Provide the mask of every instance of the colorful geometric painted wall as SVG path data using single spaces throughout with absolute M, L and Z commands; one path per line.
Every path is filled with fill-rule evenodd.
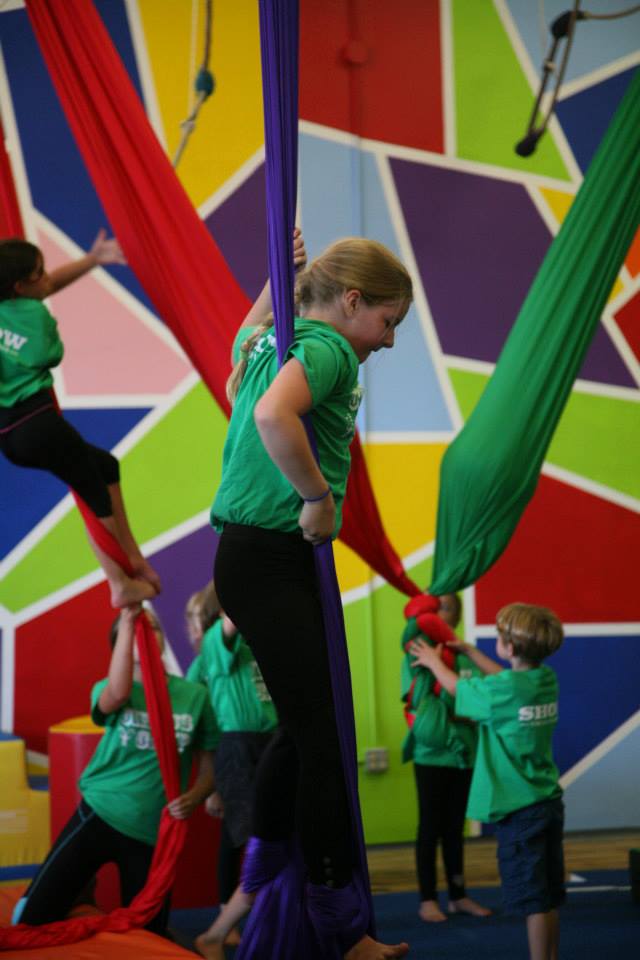
M 563 221 L 591 157 L 640 59 L 638 20 L 580 24 L 557 116 L 533 157 L 524 160 L 512 148 L 524 132 L 543 55 L 535 4 L 527 0 L 368 0 L 301 0 L 300 218 L 311 254 L 339 235 L 362 234 L 384 241 L 404 259 L 415 277 L 416 299 L 391 351 L 376 355 L 362 373 L 367 395 L 359 423 L 386 530 L 414 579 L 427 584 L 433 550 L 439 464 L 444 450 L 475 404 L 549 243 Z M 548 454 L 537 492 L 502 560 L 464 595 L 466 636 L 490 648 L 496 609 L 514 599 L 549 604 L 567 623 L 567 643 L 554 659 L 562 690 L 556 750 L 566 787 L 569 828 L 637 826 L 640 783 L 640 598 L 636 575 L 640 538 L 640 239 L 635 238 Z M 181 667 L 190 661 L 181 615 L 187 596 L 209 578 L 215 541 L 206 514 L 219 477 L 226 422 L 128 268 L 96 271 L 51 301 L 67 348 L 55 385 L 67 416 L 93 441 L 118 452 L 132 525 L 167 584 L 157 605 Z M 49 476 L 16 469 L 3 460 L 0 469 L 3 524 L 0 534 L 1 728 L 23 735 L 36 756 L 45 752 L 49 724 L 86 711 L 90 686 L 107 668 L 106 630 L 111 618 L 105 586 L 66 490 Z M 266 271 L 262 127 L 257 6 L 253 0 L 216 0 L 214 14 L 212 67 L 218 81 L 180 165 L 180 177 L 247 294 L 256 295 Z M 0 13 L 0 107 L 27 229 L 54 265 L 86 248 L 105 219 L 54 94 L 20 2 L 4 4 Z M 404 598 L 377 580 L 359 559 L 338 543 L 336 550 L 352 659 L 360 753 L 376 745 L 390 748 L 389 773 L 361 775 L 367 840 L 377 842 L 411 839 L 416 819 L 412 772 L 400 764 L 399 642 Z M 202 39 L 202 4 L 161 0 L 98 0 L 97 6 L 135 84 L 159 138 L 172 156 L 193 96 L 190 90 Z M 548 20 L 567 7 L 558 0 L 546 0 Z

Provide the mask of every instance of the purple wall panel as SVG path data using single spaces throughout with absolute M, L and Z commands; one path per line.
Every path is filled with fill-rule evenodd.
M 218 540 L 216 533 L 207 525 L 155 554 L 149 558 L 163 580 L 164 592 L 152 602 L 159 615 L 174 653 L 183 670 L 187 668 L 193 658 L 193 653 L 187 638 L 184 614 L 186 602 L 192 594 L 203 587 L 212 578 L 212 567 Z

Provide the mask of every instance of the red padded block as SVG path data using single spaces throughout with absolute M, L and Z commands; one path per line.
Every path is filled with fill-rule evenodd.
M 102 731 L 93 725 L 89 717 L 84 716 L 71 719 L 52 728 L 49 734 L 51 836 L 54 841 L 81 799 L 77 784 L 82 772 L 92 756 Z M 179 859 L 171 906 L 175 908 L 210 907 L 218 902 L 216 868 L 219 845 L 220 821 L 209 817 L 200 806 L 190 818 L 185 846 Z M 119 882 L 116 868 L 109 863 L 99 871 L 95 897 L 99 908 L 107 913 L 120 904 Z
M 493 624 L 498 610 L 507 603 L 519 601 L 545 605 L 554 610 L 565 623 L 634 622 L 640 620 L 640 593 L 637 586 L 637 560 L 640 553 L 640 515 L 559 481 L 542 476 L 535 495 L 528 507 L 507 549 L 497 563 L 476 583 L 476 608 L 478 624 Z
M 364 137 L 441 153 L 444 149 L 439 0 L 411 0 L 403 5 L 400 16 L 397 4 L 384 0 L 309 0 L 301 5 L 300 56 L 300 114 L 303 119 L 344 130 Z
M 29 749 L 46 752 L 47 732 L 50 726 L 70 716 L 85 714 L 89 708 L 91 690 L 94 683 L 107 674 L 111 651 L 108 638 L 115 611 L 110 607 L 106 582 L 102 583 L 22 625 L 16 631 L 15 654 L 15 698 L 14 731 L 25 740 Z

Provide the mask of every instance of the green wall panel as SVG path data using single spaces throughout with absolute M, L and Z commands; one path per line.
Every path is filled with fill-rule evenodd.
M 640 402 L 573 391 L 557 428 L 546 458 L 548 462 L 633 497 L 640 499 Z M 478 400 L 488 379 L 485 375 L 450 369 L 449 373 L 463 416 L 467 418 Z
M 514 152 L 514 145 L 523 137 L 532 108 L 534 95 L 493 3 L 488 0 L 454 0 L 452 8 L 456 115 L 457 155 L 467 159 L 566 180 L 571 178 L 549 132 L 542 138 L 535 153 L 527 158 L 521 158 Z M 477 96 L 482 89 L 482 97 Z

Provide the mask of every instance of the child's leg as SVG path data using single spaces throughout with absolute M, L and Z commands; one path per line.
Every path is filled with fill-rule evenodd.
M 25 923 L 31 925 L 38 925 L 65 919 L 78 895 L 94 875 L 99 867 L 109 859 L 109 827 L 82 801 L 61 832 L 14 914 L 14 923 Z
M 530 960 L 557 960 L 558 936 L 559 927 L 557 911 L 553 910 L 546 913 L 538 913 L 527 916 L 526 920 Z
M 111 501 L 118 541 L 123 548 L 129 559 L 136 576 L 149 582 L 158 594 L 161 590 L 161 583 L 158 574 L 142 555 L 130 529 L 123 499 L 120 484 L 116 482 L 109 484 L 108 488 Z
M 86 503 L 128 555 L 139 556 L 139 548 L 131 546 L 132 537 L 125 519 L 120 516 L 124 509 L 118 487 L 119 471 L 118 461 L 108 452 L 87 443 L 75 428 L 53 409 L 46 409 L 12 429 L 3 439 L 3 451 L 9 460 L 19 466 L 43 470 L 52 474 L 76 492 Z M 110 585 L 112 606 L 119 607 L 151 598 L 157 591 L 148 584 L 131 578 L 89 538 L 92 547 Z M 115 509 L 112 504 L 111 487 L 115 487 Z
M 441 922 L 447 919 L 440 909 L 437 899 L 437 868 L 436 864 L 437 846 L 440 824 L 443 798 L 439 783 L 439 773 L 443 768 L 414 763 L 414 771 L 418 796 L 419 818 L 416 846 L 416 866 L 421 900 L 419 915 L 425 922 Z
M 442 829 L 442 848 L 448 884 L 449 913 L 462 913 L 482 917 L 490 915 L 491 911 L 481 905 L 466 895 L 464 880 L 464 823 L 472 773 L 472 769 L 448 767 L 446 771 L 446 797 L 443 813 L 444 821 Z
M 217 871 L 220 908 L 221 913 L 231 898 L 239 883 L 240 875 L 240 868 L 244 846 L 234 847 L 226 822 L 223 816 L 221 823 L 220 846 L 219 844 Z M 236 946 L 240 943 L 240 932 L 234 927 L 229 933 L 226 939 L 227 945 Z
M 221 909 L 216 919 L 208 929 L 195 940 L 195 946 L 202 956 L 210 960 L 224 960 L 224 952 L 223 945 L 231 931 L 250 910 L 256 895 L 245 893 L 239 885 L 228 901 Z

